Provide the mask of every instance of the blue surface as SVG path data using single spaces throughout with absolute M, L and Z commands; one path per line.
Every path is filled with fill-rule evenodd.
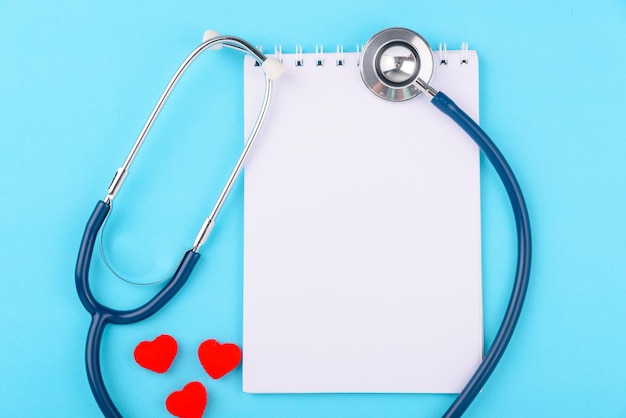
M 0 416 L 23 417 L 44 416 L 95 417 L 99 414 L 85 378 L 83 351 L 90 316 L 83 309 L 74 288 L 74 265 L 84 225 L 96 201 L 100 199 L 174 70 L 199 41 L 206 27 L 243 37 L 268 49 L 281 42 L 290 53 L 297 42 L 309 50 L 319 42 L 331 49 L 337 43 L 356 46 L 384 27 L 404 26 L 417 30 L 433 45 L 446 41 L 450 48 L 466 40 L 480 55 L 481 123 L 510 161 L 526 194 L 534 235 L 534 261 L 527 303 L 510 348 L 466 417 L 525 417 L 622 417 L 626 415 L 626 217 L 626 119 L 624 115 L 626 88 L 626 3 L 620 0 L 600 2 L 577 1 L 396 1 L 398 13 L 388 13 L 378 2 L 336 3 L 325 8 L 316 2 L 276 1 L 269 3 L 244 1 L 236 2 L 90 2 L 68 1 L 47 4 L 0 2 L 0 191 L 0 261 L 3 290 L 0 296 Z M 454 397 L 447 395 L 243 395 L 240 369 L 214 382 L 200 368 L 195 351 L 208 338 L 242 343 L 242 187 L 238 183 L 188 284 L 163 312 L 140 324 L 109 328 L 103 339 L 104 378 L 124 417 L 167 417 L 165 397 L 194 379 L 202 381 L 210 394 L 206 417 L 431 417 L 441 415 Z M 237 54 L 204 55 L 181 82 L 154 128 L 119 197 L 107 230 L 112 258 L 119 270 L 140 276 L 166 272 L 193 240 L 239 150 L 242 136 L 242 71 Z M 483 181 L 484 281 L 486 344 L 495 336 L 510 290 L 514 260 L 513 226 L 504 191 L 492 169 L 484 162 Z M 167 332 L 179 339 L 180 350 L 172 369 L 162 376 L 137 367 L 131 355 L 135 344 Z M 102 301 L 119 308 L 133 307 L 152 296 L 154 288 L 135 288 L 121 283 L 96 262 L 92 270 L 95 292 Z

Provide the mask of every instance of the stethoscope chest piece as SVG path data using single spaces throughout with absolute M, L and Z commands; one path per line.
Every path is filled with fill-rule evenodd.
M 431 49 L 425 39 L 415 32 L 404 28 L 390 28 L 382 31 L 374 35 L 365 46 L 361 56 L 360 69 L 362 78 L 367 87 L 378 96 L 391 101 L 405 101 L 417 96 L 422 90 L 414 83 L 418 78 L 428 83 L 431 80 L 434 68 L 434 61 Z

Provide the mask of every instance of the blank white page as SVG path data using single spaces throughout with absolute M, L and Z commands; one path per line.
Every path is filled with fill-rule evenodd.
M 433 107 L 424 95 L 402 103 L 383 101 L 368 90 L 360 78 L 357 53 L 346 53 L 344 66 L 337 66 L 335 54 L 326 54 L 324 66 L 315 66 L 315 54 L 303 54 L 304 66 L 295 67 L 295 55 L 283 54 L 286 72 L 274 85 L 274 94 L 267 119 L 245 169 L 244 242 L 243 391 L 254 393 L 348 392 L 402 392 L 459 393 L 483 357 L 479 149 L 453 122 Z M 462 65 L 460 51 L 448 51 L 448 65 L 436 65 L 432 86 L 446 93 L 474 119 L 478 119 L 478 61 L 476 51 L 468 51 L 468 63 Z M 244 63 L 246 133 L 254 123 L 263 94 L 264 76 L 248 59 Z

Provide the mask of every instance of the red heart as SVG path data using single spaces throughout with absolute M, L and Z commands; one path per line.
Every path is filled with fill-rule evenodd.
M 220 378 L 237 367 L 241 360 L 241 351 L 237 345 L 230 343 L 221 344 L 214 339 L 210 339 L 205 341 L 199 346 L 198 355 L 201 363 L 206 372 L 214 379 Z
M 170 394 L 166 400 L 166 409 L 173 415 L 180 418 L 201 418 L 204 412 L 207 401 L 207 393 L 205 387 L 198 381 L 189 383 L 180 391 L 176 391 Z
M 169 335 L 164 334 L 158 336 L 152 341 L 144 341 L 138 344 L 134 351 L 134 356 L 135 360 L 140 366 L 158 373 L 163 373 L 169 369 L 177 353 L 177 343 L 175 339 Z

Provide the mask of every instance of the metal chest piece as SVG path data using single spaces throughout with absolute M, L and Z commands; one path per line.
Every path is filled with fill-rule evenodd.
M 411 99 L 421 93 L 421 89 L 415 84 L 418 78 L 428 83 L 432 78 L 434 67 L 434 61 L 431 49 L 425 39 L 415 32 L 405 28 L 391 28 L 379 32 L 372 37 L 365 46 L 361 56 L 360 69 L 362 78 L 367 87 L 378 96 L 391 101 L 403 101 Z

